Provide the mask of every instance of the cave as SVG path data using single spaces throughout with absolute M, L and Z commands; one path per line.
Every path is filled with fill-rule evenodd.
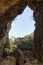
M 13 0 L 0 0 L 0 59 L 2 58 L 3 50 L 4 45 L 6 40 L 7 35 L 11 27 L 12 19 L 13 21 L 16 16 L 21 14 L 28 4 L 28 8 L 29 6 L 34 12 L 33 11 L 33 16 L 35 21 L 35 25 L 34 38 L 33 43 L 34 41 L 34 46 L 33 50 L 35 57 L 39 60 L 41 60 L 43 55 L 43 51 L 42 47 L 43 41 L 43 0 L 15 0 L 17 1 Z M 0 61 L 1 63 L 1 60 Z

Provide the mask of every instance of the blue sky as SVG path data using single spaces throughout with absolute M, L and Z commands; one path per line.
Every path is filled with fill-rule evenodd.
M 13 36 L 16 37 L 22 37 L 26 35 L 31 34 L 33 31 L 34 33 L 35 25 L 34 27 L 35 21 L 33 19 L 33 11 L 27 6 L 24 10 L 22 14 L 17 16 L 13 21 L 11 25 L 11 28 L 9 32 L 9 38 Z

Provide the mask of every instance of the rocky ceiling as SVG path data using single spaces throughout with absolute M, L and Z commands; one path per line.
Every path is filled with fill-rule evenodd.
M 38 57 L 39 61 L 41 59 L 43 54 L 42 53 L 43 51 L 42 50 L 43 36 L 43 0 L 0 0 L 0 58 L 3 52 L 3 47 L 6 40 L 6 37 L 11 27 L 12 20 L 18 15 L 20 15 L 23 11 L 27 5 L 34 11 L 33 15 L 35 22 L 36 20 L 35 27 L 36 27 L 34 33 L 34 41 L 33 39 L 34 45 L 34 53 L 37 59 Z

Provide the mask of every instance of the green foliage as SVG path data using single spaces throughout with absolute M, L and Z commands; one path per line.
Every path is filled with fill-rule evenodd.
M 33 42 L 34 34 L 33 33 L 30 35 L 25 36 L 22 38 L 17 37 L 19 38 L 11 38 L 10 40 L 8 36 L 7 35 L 6 42 L 6 46 L 5 44 L 6 48 L 6 53 L 7 51 L 8 55 L 12 55 L 15 50 L 18 49 L 24 50 L 28 50 L 32 51 L 33 49 Z
M 23 37 L 19 43 L 18 46 L 19 49 L 24 50 L 31 50 L 32 52 L 33 48 L 33 37 L 30 36 L 32 35 L 28 35 L 24 37 Z

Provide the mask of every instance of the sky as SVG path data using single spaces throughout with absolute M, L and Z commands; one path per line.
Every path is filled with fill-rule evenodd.
M 33 19 L 33 10 L 32 10 L 27 6 L 22 13 L 23 14 L 18 15 L 12 22 L 10 31 L 9 32 L 9 38 L 13 37 L 11 36 L 16 37 L 22 37 L 26 35 L 31 34 L 33 31 L 34 33 L 35 25 L 34 27 L 35 21 Z

